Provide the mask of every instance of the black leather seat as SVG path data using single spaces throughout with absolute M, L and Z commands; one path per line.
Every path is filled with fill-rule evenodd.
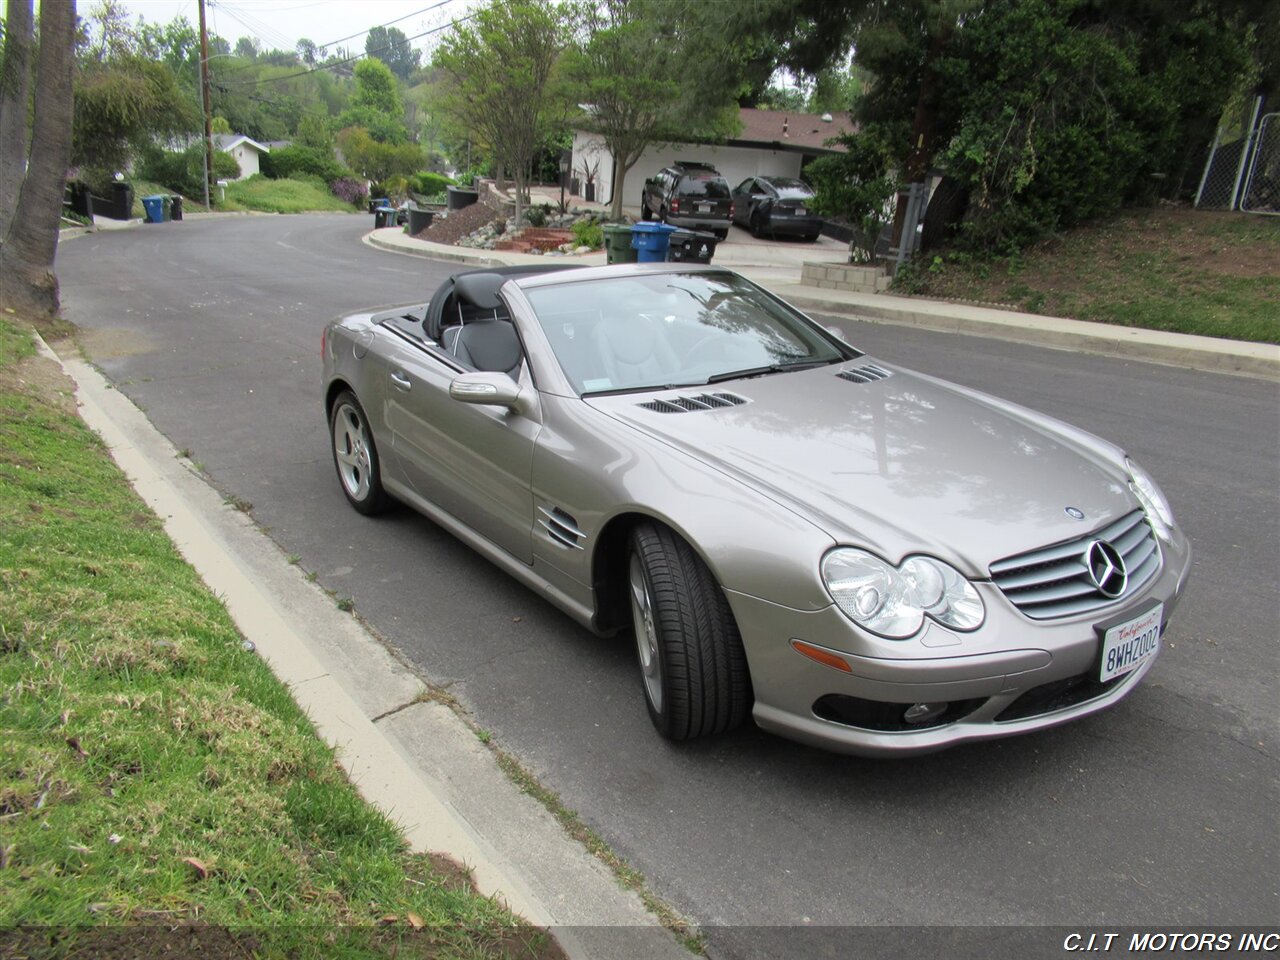
M 517 377 L 522 361 L 522 348 L 514 327 L 510 321 L 499 319 L 489 319 L 469 322 L 461 326 L 447 328 L 444 333 L 444 348 L 465 365 L 481 371 L 505 372 L 513 378 Z

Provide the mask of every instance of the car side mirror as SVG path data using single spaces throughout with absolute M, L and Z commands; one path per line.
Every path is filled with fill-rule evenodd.
M 449 389 L 450 398 L 460 402 L 484 405 L 496 405 L 511 408 L 517 407 L 522 388 L 505 373 L 480 371 L 459 375 L 451 381 Z

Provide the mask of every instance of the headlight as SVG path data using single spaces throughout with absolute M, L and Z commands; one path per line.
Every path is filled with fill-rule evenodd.
M 1170 541 L 1174 524 L 1174 519 L 1169 503 L 1156 483 L 1148 474 L 1131 459 L 1126 458 L 1126 464 L 1130 478 L 1130 487 L 1139 500 L 1148 519 L 1158 536 L 1165 541 Z
M 919 632 L 926 616 L 954 629 L 965 631 L 976 629 L 984 620 L 984 607 L 976 589 L 954 568 L 932 557 L 912 556 L 896 567 L 868 552 L 843 546 L 831 551 L 823 559 L 821 570 L 827 589 L 843 613 L 858 624 L 879 635 L 896 639 L 908 638 Z

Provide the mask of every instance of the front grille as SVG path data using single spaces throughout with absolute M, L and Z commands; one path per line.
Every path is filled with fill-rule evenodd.
M 746 398 L 728 392 L 719 392 L 694 395 L 683 395 L 670 398 L 660 398 L 640 403 L 639 406 L 652 411 L 662 413 L 681 413 L 722 408 L 740 405 L 747 403 Z
M 1160 552 L 1153 532 L 1141 509 L 1135 511 L 1085 537 L 1039 549 L 994 563 L 990 567 L 993 581 L 1016 607 L 1028 617 L 1039 620 L 1054 619 L 1090 612 L 1130 598 L 1154 576 L 1160 565 Z M 1112 544 L 1124 559 L 1129 581 L 1118 597 L 1107 597 L 1092 581 L 1084 558 L 1091 544 L 1098 539 Z
M 1101 682 L 1094 674 L 1085 674 L 1040 685 L 1023 693 L 1011 703 L 995 718 L 996 722 L 1007 722 L 1032 718 L 1075 706 L 1101 697 L 1133 676 L 1132 672 Z
M 862 366 L 845 370 L 836 375 L 840 378 L 855 383 L 863 384 L 886 379 L 891 375 L 889 371 L 883 369 L 874 364 L 867 364 Z

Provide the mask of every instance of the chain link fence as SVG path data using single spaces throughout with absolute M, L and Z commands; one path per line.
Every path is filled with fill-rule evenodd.
M 1209 152 L 1195 197 L 1195 207 L 1206 209 L 1243 210 L 1249 212 L 1276 212 L 1277 136 L 1280 132 L 1275 113 L 1260 117 L 1263 99 L 1260 95 L 1253 99 L 1247 114 L 1235 129 L 1220 127 Z
M 1254 152 L 1238 208 L 1245 212 L 1274 215 L 1280 215 L 1280 113 L 1269 113 L 1262 118 L 1255 140 Z

